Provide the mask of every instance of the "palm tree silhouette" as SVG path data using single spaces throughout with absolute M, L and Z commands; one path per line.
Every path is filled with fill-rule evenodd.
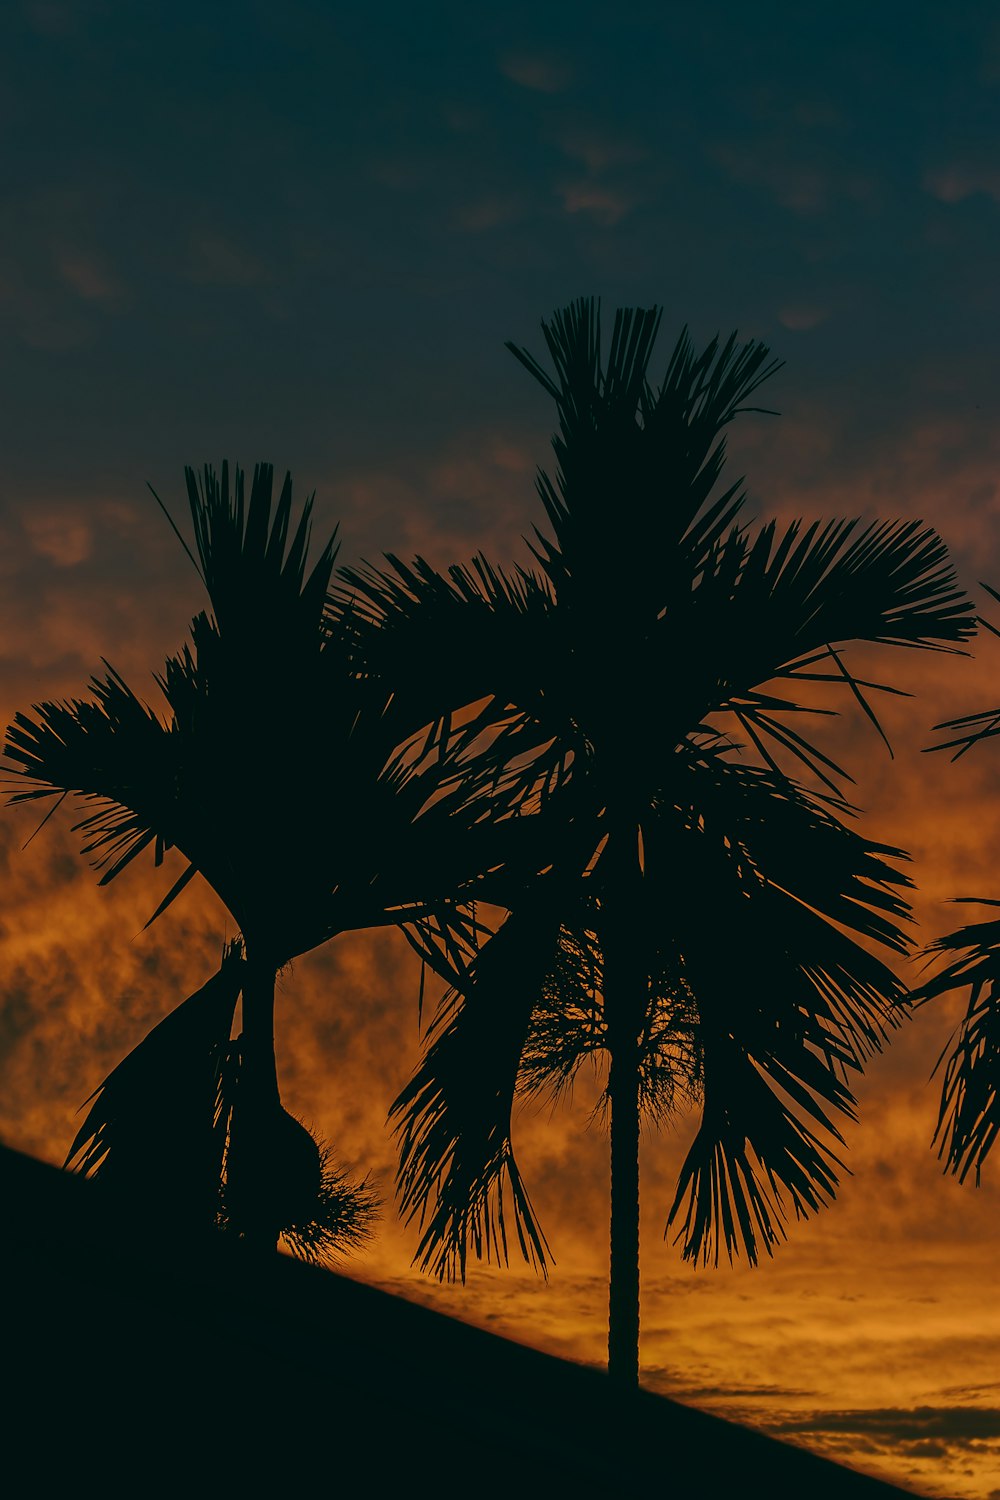
M 993 918 L 956 928 L 928 946 L 928 957 L 946 959 L 936 975 L 913 993 L 918 1005 L 968 988 L 967 1010 L 949 1044 L 944 1047 L 933 1072 L 942 1069 L 942 1089 L 933 1141 L 946 1168 L 963 1182 L 974 1168 L 976 1185 L 980 1184 L 982 1167 L 1000 1131 L 1000 920 Z M 952 749 L 955 760 L 981 741 L 1000 735 L 1000 708 L 960 717 L 935 726 L 939 730 L 959 732 L 952 738 L 933 747 L 937 750 Z M 998 908 L 1000 901 L 983 897 L 954 898 L 960 903 Z M 987 620 L 979 621 L 992 635 L 1000 634 Z M 992 598 L 1000 602 L 1000 593 L 983 584 Z
M 459 952 L 477 924 L 458 894 L 469 851 L 459 836 L 483 811 L 467 811 L 476 780 L 468 765 L 459 772 L 437 740 L 431 752 L 412 747 L 415 728 L 386 688 L 360 670 L 354 642 L 329 612 L 327 594 L 337 549 L 334 535 L 308 571 L 311 497 L 291 536 L 292 484 L 287 475 L 272 518 L 272 468 L 258 464 L 247 497 L 243 472 L 185 471 L 196 553 L 185 547 L 204 582 L 213 610 L 193 619 L 190 642 L 156 679 L 170 712 L 166 723 L 111 669 L 92 683 L 93 699 L 39 705 L 8 728 L 7 754 L 28 786 L 10 798 L 14 803 L 74 794 L 95 807 L 76 825 L 106 884 L 149 847 L 158 863 L 175 846 L 189 863 L 149 920 L 162 914 L 197 872 L 209 882 L 238 924 L 243 942 L 228 952 L 217 976 L 173 1013 L 105 1080 L 69 1155 L 112 1181 L 135 1176 L 140 1160 L 154 1158 L 161 1190 L 173 1184 L 175 1204 L 201 1214 L 225 1160 L 224 1221 L 247 1239 L 271 1248 L 282 1231 L 306 1254 L 323 1244 L 316 1206 L 330 1209 L 347 1239 L 372 1216 L 372 1193 L 364 1184 L 352 1193 L 307 1132 L 280 1105 L 274 1047 L 275 979 L 288 960 L 347 930 L 401 924 L 419 949 L 430 932 Z M 235 1006 L 242 997 L 242 1034 L 230 1044 Z M 158 1122 L 150 1118 L 153 1098 L 163 1104 Z
M 714 341 L 698 356 L 682 332 L 658 389 L 648 376 L 660 311 L 619 310 L 605 364 L 596 303 L 582 299 L 542 325 L 556 376 L 514 345 L 508 346 L 557 403 L 557 477 L 537 480 L 550 531 L 531 547 L 541 571 L 505 573 L 480 559 L 443 577 L 422 561 L 346 573 L 355 613 L 392 662 L 422 663 L 421 690 L 439 704 L 470 707 L 469 736 L 491 736 L 510 806 L 541 820 L 550 852 L 535 878 L 507 886 L 507 921 L 467 965 L 440 964 L 452 983 L 416 1074 L 392 1107 L 401 1141 L 399 1187 L 403 1210 L 425 1227 L 416 1258 L 442 1276 L 464 1275 L 468 1249 L 506 1259 L 505 1194 L 509 1188 L 521 1251 L 544 1268 L 547 1249 L 514 1158 L 509 1129 L 515 1093 L 568 1077 L 584 1054 L 607 1053 L 611 1170 L 610 1373 L 627 1385 L 638 1373 L 638 1152 L 640 1105 L 655 1109 L 675 1091 L 702 1097 L 702 1123 L 684 1165 L 669 1220 L 681 1219 L 687 1257 L 771 1247 L 781 1233 L 784 1191 L 800 1215 L 830 1198 L 836 1184 L 832 1112 L 853 1113 L 845 1076 L 881 1045 L 906 991 L 864 942 L 902 952 L 907 880 L 890 865 L 902 852 L 867 842 L 846 826 L 842 769 L 788 721 L 805 710 L 803 684 L 842 684 L 877 726 L 867 694 L 880 685 L 856 679 L 839 654 L 850 641 L 951 649 L 975 631 L 969 603 L 956 589 L 941 539 L 917 522 L 747 527 L 739 483 L 714 496 L 726 456 L 722 431 L 776 367 L 763 344 Z M 824 789 L 811 792 L 788 775 L 789 764 Z M 735 736 L 749 745 L 754 763 L 742 761 Z

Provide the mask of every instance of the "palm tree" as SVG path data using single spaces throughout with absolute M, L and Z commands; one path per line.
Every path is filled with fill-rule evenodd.
M 275 978 L 287 961 L 340 933 L 362 927 L 403 924 L 418 948 L 432 932 L 459 952 L 476 925 L 461 903 L 459 870 L 469 857 L 459 835 L 483 810 L 465 812 L 475 781 L 469 769 L 450 766 L 447 747 L 427 752 L 411 745 L 416 726 L 403 716 L 386 688 L 359 672 L 353 640 L 331 625 L 326 598 L 337 547 L 332 536 L 309 572 L 310 498 L 291 537 L 292 485 L 286 478 L 272 518 L 272 469 L 258 464 L 247 498 L 243 472 L 185 471 L 196 553 L 184 545 L 204 582 L 213 609 L 192 621 L 191 640 L 156 679 L 169 711 L 166 721 L 140 700 L 112 668 L 91 683 L 92 699 L 40 704 L 9 726 L 6 748 L 21 785 L 12 802 L 76 795 L 91 809 L 76 827 L 107 884 L 148 848 L 158 862 L 175 846 L 189 863 L 149 920 L 163 912 L 198 872 L 230 911 L 243 937 L 212 980 L 171 1015 L 104 1081 L 69 1156 L 109 1180 L 136 1177 L 140 1160 L 153 1158 L 160 1188 L 173 1181 L 175 1208 L 216 1212 L 220 1163 L 225 1160 L 224 1220 L 247 1239 L 271 1247 L 282 1230 L 307 1254 L 319 1244 L 311 1209 L 336 1209 L 345 1234 L 371 1217 L 372 1195 L 364 1185 L 351 1196 L 336 1168 L 325 1171 L 317 1143 L 281 1106 L 274 1053 Z M 234 1045 L 229 1036 L 240 996 L 243 1032 Z
M 840 683 L 878 725 L 867 694 L 880 686 L 854 677 L 840 651 L 854 642 L 954 650 L 975 628 L 938 536 L 918 522 L 769 526 L 750 531 L 738 482 L 716 496 L 725 458 L 724 429 L 777 367 L 762 344 L 712 341 L 699 356 L 682 332 L 659 388 L 648 377 L 660 311 L 619 310 L 605 364 L 596 304 L 582 299 L 542 325 L 555 377 L 522 349 L 508 346 L 557 404 L 557 477 L 537 480 L 550 531 L 531 546 L 539 569 L 505 573 L 482 560 L 440 576 L 423 561 L 348 572 L 344 586 L 373 662 L 382 648 L 395 673 L 440 706 L 467 712 L 470 741 L 491 739 L 510 805 L 548 829 L 549 856 L 536 878 L 507 882 L 507 921 L 468 964 L 438 966 L 452 983 L 417 1073 L 393 1106 L 401 1141 L 401 1206 L 425 1227 L 417 1258 L 440 1275 L 464 1275 L 468 1251 L 507 1258 L 504 1198 L 509 1189 L 522 1253 L 544 1267 L 547 1249 L 514 1158 L 509 1125 L 515 1093 L 573 1071 L 574 1046 L 546 1044 L 568 1016 L 582 1056 L 598 1047 L 608 1056 L 611 1174 L 609 1369 L 620 1382 L 635 1383 L 638 1366 L 638 1148 L 640 1104 L 678 1092 L 700 1094 L 704 1111 L 668 1217 L 681 1220 L 687 1257 L 771 1247 L 780 1234 L 783 1191 L 802 1215 L 833 1195 L 836 1160 L 820 1136 L 839 1138 L 829 1113 L 854 1110 L 844 1075 L 880 1046 L 906 991 L 864 943 L 902 951 L 906 879 L 889 864 L 902 852 L 869 843 L 847 827 L 842 770 L 788 720 L 804 712 L 803 685 Z M 579 1026 L 587 995 L 599 992 L 599 1025 Z M 809 791 L 788 774 L 795 767 L 824 790 Z
M 933 1071 L 943 1068 L 941 1096 L 933 1141 L 945 1166 L 963 1182 L 974 1168 L 976 1185 L 980 1184 L 982 1168 L 1000 1130 L 1000 920 L 994 918 L 957 927 L 928 946 L 928 956 L 947 959 L 936 975 L 914 993 L 918 1005 L 968 988 L 967 1010 L 948 1046 L 944 1048 Z M 953 750 L 955 760 L 981 741 L 1000 735 L 1000 708 L 965 716 L 934 726 L 943 731 L 957 731 L 954 737 L 932 748 Z M 997 908 L 1000 901 L 983 897 L 960 897 L 958 903 Z M 993 635 L 1000 634 L 987 620 L 979 622 Z M 1000 593 L 984 585 L 993 599 L 1000 601 Z

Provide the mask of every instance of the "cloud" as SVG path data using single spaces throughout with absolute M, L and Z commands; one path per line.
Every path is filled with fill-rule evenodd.
M 977 1497 L 985 1493 L 984 1486 L 995 1473 L 1000 1459 L 1000 1408 L 919 1406 L 912 1408 L 889 1408 L 818 1411 L 761 1424 L 774 1437 L 806 1442 L 807 1446 L 858 1467 L 915 1483 L 927 1492 L 941 1493 L 945 1483 L 951 1495 Z
M 29 544 L 34 552 L 60 568 L 73 567 L 91 557 L 93 546 L 93 525 L 73 507 L 64 506 L 34 511 L 25 516 L 24 528 Z
M 87 313 L 83 299 L 78 295 L 71 295 L 64 278 L 52 276 L 46 248 L 33 246 L 17 258 L 11 253 L 0 257 L 0 319 L 7 324 L 16 339 L 31 348 L 52 352 L 59 352 L 77 349 L 89 342 L 94 332 L 94 321 Z
M 319 484 L 327 512 L 342 521 L 343 563 L 364 557 L 372 561 L 388 549 L 408 558 L 419 552 L 442 565 L 467 559 L 473 551 L 482 550 L 497 557 L 528 560 L 522 538 L 541 517 L 533 488 L 535 457 L 517 435 L 486 427 L 467 431 L 413 465 L 403 474 L 379 467 L 359 469 L 353 475 L 334 475 Z
M 794 131 L 742 140 L 719 141 L 706 147 L 706 155 L 719 166 L 730 180 L 748 188 L 757 189 L 797 216 L 808 218 L 830 211 L 836 204 L 851 203 L 877 210 L 880 200 L 878 185 L 869 171 L 844 164 L 840 151 L 825 145 L 820 148 L 812 137 Z
M 830 316 L 828 309 L 814 304 L 804 303 L 797 303 L 783 306 L 777 314 L 778 320 L 783 326 L 793 331 L 809 331 L 825 322 Z
M 191 237 L 189 255 L 189 277 L 196 282 L 217 285 L 245 287 L 257 284 L 264 279 L 265 273 L 263 265 L 259 258 L 245 246 L 215 232 L 195 234 Z
M 516 194 L 488 194 L 476 198 L 460 206 L 455 215 L 455 223 L 458 228 L 471 232 L 483 232 L 515 222 L 524 215 L 523 200 Z
M 526 52 L 507 52 L 498 61 L 499 71 L 507 78 L 522 87 L 532 91 L 550 94 L 563 92 L 568 89 L 573 79 L 573 69 L 567 60 L 550 53 Z
M 986 1389 L 994 1375 L 999 1311 L 989 1296 L 995 1259 L 996 1183 L 975 1191 L 943 1178 L 928 1146 L 937 1097 L 925 1080 L 952 1024 L 949 1011 L 929 1007 L 870 1068 L 860 1087 L 861 1124 L 848 1130 L 848 1177 L 830 1209 L 798 1226 L 768 1266 L 694 1272 L 662 1238 L 663 1222 L 694 1120 L 643 1140 L 643 1369 L 648 1384 L 758 1425 L 841 1413 L 842 1428 L 787 1434 L 900 1479 L 898 1443 L 874 1423 L 855 1433 L 843 1425 L 854 1411 L 891 1412 L 943 1406 L 942 1381 Z M 198 884 L 146 934 L 138 933 L 173 875 L 139 865 L 101 891 L 59 816 L 24 852 L 19 847 L 38 820 L 33 809 L 7 812 L 0 949 L 0 1136 L 59 1161 L 75 1131 L 74 1112 L 93 1086 L 176 999 L 190 993 L 216 964 L 227 918 Z M 182 638 L 201 587 L 155 511 L 109 496 L 71 501 L 61 494 L 34 500 L 6 521 L 0 547 L 5 699 L 12 709 L 53 693 L 79 692 L 103 653 L 152 695 L 149 672 Z M 416 1237 L 387 1211 L 372 1251 L 349 1269 L 419 1300 L 568 1356 L 600 1364 L 606 1339 L 607 1139 L 600 1129 L 584 1129 L 589 1101 L 584 1087 L 572 1109 L 518 1115 L 517 1153 L 557 1262 L 547 1287 L 518 1262 L 508 1271 L 475 1267 L 467 1288 L 441 1287 L 408 1269 Z M 282 1084 L 290 1109 L 329 1138 L 346 1162 L 375 1173 L 390 1196 L 396 1157 L 384 1117 L 418 1056 L 415 961 L 398 933 L 345 937 L 297 962 L 281 976 L 277 1022 Z M 323 516 L 344 517 L 344 562 L 385 549 L 428 552 L 442 565 L 480 546 L 501 557 L 524 556 L 520 538 L 540 516 L 531 481 L 546 433 L 486 423 L 403 465 L 390 462 L 317 481 Z M 989 761 L 920 756 L 922 737 L 935 716 L 977 707 L 979 688 L 963 675 L 972 663 L 900 653 L 887 672 L 922 695 L 885 706 L 897 758 L 890 762 L 860 716 L 843 719 L 845 758 L 859 776 L 858 799 L 877 810 L 864 827 L 915 848 L 916 871 L 934 900 L 955 893 L 956 871 L 996 895 L 995 840 L 981 809 L 992 778 Z M 993 457 L 969 450 L 961 426 L 941 421 L 852 457 L 833 421 L 808 410 L 792 422 L 761 421 L 751 474 L 768 459 L 769 491 L 781 516 L 857 510 L 945 514 L 970 559 L 980 560 L 991 546 L 985 492 Z M 983 1494 L 949 1481 L 953 1453 L 990 1473 L 973 1436 L 957 1446 L 930 1421 L 909 1431 L 907 1463 L 929 1493 Z
M 202 601 L 201 585 L 152 502 L 135 504 L 107 493 L 89 496 L 28 496 L 0 528 L 0 540 L 9 543 L 0 553 L 0 714 L 4 725 L 13 713 L 44 697 L 57 698 L 84 691 L 91 672 L 100 670 L 102 657 L 107 657 L 131 682 L 138 693 L 155 703 L 160 697 L 150 674 L 184 641 L 189 618 Z
M 589 172 L 598 173 L 612 167 L 629 165 L 644 159 L 648 153 L 647 148 L 605 124 L 578 124 L 567 124 L 556 133 L 556 141 L 564 154 L 583 163 Z
M 29 25 L 38 35 L 50 38 L 69 38 L 76 35 L 81 25 L 81 13 L 85 8 L 83 4 L 69 4 L 62 0 L 25 0 L 23 11 Z M 92 11 L 93 5 L 86 7 Z
M 634 205 L 632 199 L 622 191 L 590 181 L 578 181 L 559 186 L 557 190 L 566 212 L 570 214 L 582 213 L 591 216 L 600 224 L 611 227 L 620 222 Z
M 119 280 L 113 276 L 99 256 L 65 248 L 56 254 L 55 263 L 59 276 L 85 301 L 111 307 L 120 305 L 126 298 L 125 290 Z
M 810 1432 L 870 1435 L 884 1441 L 906 1445 L 936 1438 L 951 1446 L 969 1446 L 975 1443 L 1000 1438 L 1000 1408 L 922 1406 L 915 1408 L 856 1409 L 813 1413 L 767 1424 L 775 1435 Z
M 986 196 L 1000 202 L 1000 171 L 989 165 L 978 165 L 953 163 L 929 170 L 925 175 L 923 182 L 924 188 L 933 196 L 946 204 L 954 204 L 976 195 Z
M 729 142 L 710 147 L 708 153 L 724 170 L 731 179 L 746 186 L 761 188 L 784 208 L 801 215 L 812 215 L 828 209 L 831 197 L 831 185 L 828 171 L 814 161 L 794 159 L 788 156 L 784 146 L 774 145 L 769 149 L 765 142 L 756 141 L 752 144 Z
M 138 934 L 173 877 L 171 870 L 147 871 L 104 891 L 78 854 L 78 836 L 68 832 L 68 819 L 57 815 L 27 848 L 20 848 L 47 808 L 33 805 L 8 814 L 0 829 L 0 857 L 5 899 L 0 931 L 3 983 L 0 992 L 0 1045 L 4 1098 L 0 1114 L 0 1138 L 51 1161 L 61 1161 L 77 1126 L 73 1114 L 104 1075 L 155 1022 L 209 975 L 217 965 L 222 924 L 214 897 L 204 888 L 186 910 L 182 925 L 171 933 Z
M 799 1389 L 766 1382 L 722 1385 L 677 1385 L 674 1371 L 657 1370 L 644 1365 L 644 1378 L 652 1383 L 659 1374 L 669 1373 L 671 1377 L 671 1395 L 676 1399 L 698 1405 L 712 1405 L 721 1400 L 738 1399 L 764 1399 L 774 1401 L 808 1397 L 808 1389 Z

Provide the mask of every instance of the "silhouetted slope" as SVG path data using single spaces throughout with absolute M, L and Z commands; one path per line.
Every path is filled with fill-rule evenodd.
M 234 1484 L 302 1491 L 416 1494 L 614 1495 L 662 1492 L 693 1484 L 709 1497 L 755 1493 L 812 1500 L 874 1500 L 904 1493 L 772 1439 L 645 1392 L 616 1396 L 603 1373 L 546 1356 L 348 1279 L 277 1256 L 255 1256 L 213 1234 L 197 1245 L 112 1211 L 97 1186 L 0 1147 L 0 1192 L 7 1216 L 2 1253 L 8 1386 L 2 1435 L 7 1474 L 20 1475 L 19 1494 L 126 1494 L 230 1492 Z

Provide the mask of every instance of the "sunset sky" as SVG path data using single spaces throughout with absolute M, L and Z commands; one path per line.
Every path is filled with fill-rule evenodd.
M 3 490 L 0 496 L 0 707 L 3 723 L 38 700 L 82 694 L 104 656 L 154 704 L 152 675 L 203 603 L 198 580 L 146 488 L 184 516 L 183 465 L 266 459 L 316 495 L 317 535 L 340 523 L 343 563 L 419 551 L 441 565 L 484 551 L 500 562 L 529 561 L 523 537 L 542 516 L 533 485 L 555 419 L 543 393 L 502 346 L 508 338 L 541 354 L 540 319 L 580 295 L 665 309 L 657 374 L 684 323 L 701 346 L 717 332 L 763 339 L 786 364 L 766 390 L 780 417 L 743 416 L 730 433 L 731 479 L 744 472 L 754 515 L 919 518 L 941 530 L 963 584 L 1000 626 L 980 581 L 1000 587 L 1000 15 L 992 4 L 631 4 L 381 5 L 12 0 L 0 25 L 0 119 L 6 144 L 0 270 Z M 643 1381 L 654 1389 L 754 1424 L 937 1498 L 1000 1498 L 1000 1158 L 988 1164 L 981 1188 L 944 1177 L 930 1148 L 939 1088 L 928 1077 L 962 1009 L 958 1001 L 921 1010 L 864 1079 L 837 1204 L 799 1226 L 764 1268 L 691 1269 L 662 1231 L 692 1120 L 643 1143 Z M 296 962 L 279 980 L 278 1057 L 286 1105 L 382 1183 L 387 1202 L 379 1241 L 349 1272 L 556 1353 L 599 1363 L 606 1353 L 607 1148 L 582 1089 L 572 1110 L 521 1116 L 515 1144 L 557 1263 L 546 1285 L 520 1266 L 474 1272 L 466 1288 L 438 1287 L 408 1268 L 416 1238 L 393 1218 L 387 1108 L 418 1059 L 416 963 L 401 937 L 347 937 Z M 39 813 L 15 808 L 0 820 L 0 1139 L 61 1163 L 86 1095 L 160 1016 L 212 974 L 233 921 L 197 882 L 148 933 L 141 928 L 181 867 L 133 870 L 102 891 L 62 816 L 22 851 Z M 851 763 L 863 831 L 912 852 L 918 945 L 967 919 L 950 897 L 1000 897 L 1000 745 L 983 745 L 959 762 L 923 753 L 939 720 L 1000 704 L 1000 642 L 986 637 L 969 657 L 884 652 L 878 670 L 914 696 L 884 705 L 894 760 L 859 715 L 832 726 L 827 742 Z M 609 497 L 608 524 L 642 529 L 626 495 Z M 282 781 L 281 745 L 260 752 L 262 785 Z

